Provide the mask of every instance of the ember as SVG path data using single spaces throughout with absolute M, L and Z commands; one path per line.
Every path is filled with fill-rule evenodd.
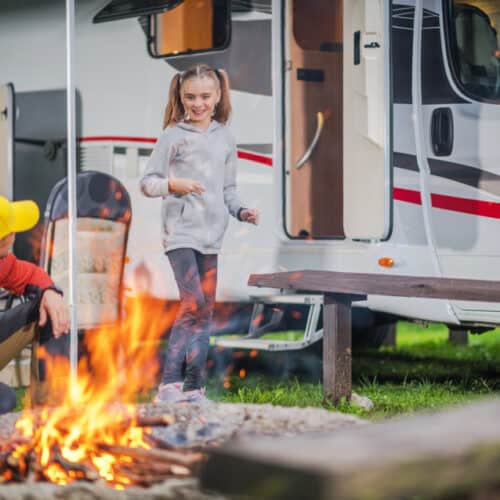
M 131 485 L 147 486 L 173 476 L 182 477 L 190 475 L 202 459 L 202 454 L 175 449 L 153 436 L 152 429 L 167 427 L 175 421 L 171 415 L 149 416 L 138 415 L 134 403 L 139 393 L 146 391 L 156 384 L 158 341 L 169 320 L 163 308 L 155 311 L 153 306 L 139 297 L 129 301 L 126 318 L 120 325 L 87 334 L 85 342 L 89 355 L 79 361 L 77 383 L 72 388 L 67 385 L 69 367 L 66 358 L 46 358 L 50 394 L 58 396 L 59 406 L 38 408 L 32 411 L 26 410 L 16 424 L 15 430 L 8 440 L 0 445 L 0 482 L 31 480 L 48 481 L 58 484 L 67 484 L 78 480 L 93 481 L 101 480 L 118 489 Z

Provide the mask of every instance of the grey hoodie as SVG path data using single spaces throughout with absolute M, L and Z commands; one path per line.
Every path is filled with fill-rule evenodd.
M 140 183 L 141 190 L 148 197 L 162 197 L 162 239 L 165 252 L 179 248 L 192 248 L 204 254 L 218 253 L 228 224 L 228 213 L 237 218 L 241 205 L 236 189 L 236 144 L 227 127 L 213 120 L 208 129 L 203 131 L 185 122 L 180 122 L 164 131 L 156 143 Z M 189 178 L 199 182 L 204 186 L 205 190 L 201 195 L 193 194 L 181 195 L 169 192 L 167 178 Z

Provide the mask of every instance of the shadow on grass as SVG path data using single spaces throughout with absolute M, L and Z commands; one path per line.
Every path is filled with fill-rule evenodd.
M 379 384 L 403 384 L 413 382 L 420 382 L 441 384 L 452 383 L 460 386 L 464 389 L 475 389 L 479 386 L 487 388 L 492 391 L 500 391 L 500 358 L 492 357 L 490 350 L 470 346 L 456 347 L 444 343 L 415 346 L 410 348 L 386 348 L 382 350 L 369 350 L 357 353 L 353 357 L 353 384 L 365 384 L 375 380 Z M 300 351 L 275 353 L 260 352 L 252 358 L 248 352 L 225 350 L 211 353 L 212 365 L 211 376 L 241 376 L 262 375 L 278 381 L 295 378 L 304 383 L 322 383 L 322 359 L 321 344 Z
M 491 390 L 500 390 L 500 363 L 496 361 L 480 359 L 451 359 L 447 357 L 413 355 L 409 353 L 393 352 L 378 352 L 374 351 L 362 353 L 353 359 L 353 381 L 377 380 L 379 384 L 388 383 L 401 383 L 415 381 L 424 381 L 432 383 L 441 383 L 452 382 L 466 387 L 473 388 L 478 384 L 485 385 Z

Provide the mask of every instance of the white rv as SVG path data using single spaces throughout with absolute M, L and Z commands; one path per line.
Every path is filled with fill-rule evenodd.
M 249 274 L 282 270 L 307 269 L 500 280 L 500 54 L 497 31 L 500 26 L 500 0 L 113 0 L 77 0 L 75 67 L 77 93 L 79 168 L 106 171 L 121 180 L 131 194 L 133 214 L 125 273 L 126 287 L 144 290 L 162 300 L 174 299 L 178 293 L 160 242 L 160 203 L 141 196 L 137 183 L 160 129 L 170 80 L 175 73 L 201 61 L 228 71 L 232 82 L 233 116 L 231 126 L 238 143 L 238 181 L 241 198 L 262 212 L 258 228 L 231 221 L 223 248 L 217 299 L 222 302 L 247 302 L 257 291 L 246 286 Z M 17 198 L 32 197 L 44 205 L 50 188 L 65 173 L 65 45 L 64 2 L 58 0 L 1 0 L 0 7 L 0 103 L 1 190 Z M 378 314 L 440 322 L 477 331 L 500 323 L 500 304 L 372 296 L 364 305 L 376 320 Z

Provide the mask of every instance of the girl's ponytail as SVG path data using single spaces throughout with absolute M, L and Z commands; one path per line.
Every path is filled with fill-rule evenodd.
M 222 69 L 215 69 L 214 72 L 219 82 L 220 86 L 220 100 L 216 107 L 215 112 L 214 119 L 219 122 L 225 124 L 229 120 L 232 110 L 230 99 L 230 84 L 228 75 L 226 71 Z
M 180 97 L 180 86 L 181 74 L 177 73 L 172 79 L 169 90 L 169 97 L 168 102 L 166 106 L 164 117 L 163 126 L 164 129 L 171 125 L 181 121 L 184 113 L 182 103 Z

